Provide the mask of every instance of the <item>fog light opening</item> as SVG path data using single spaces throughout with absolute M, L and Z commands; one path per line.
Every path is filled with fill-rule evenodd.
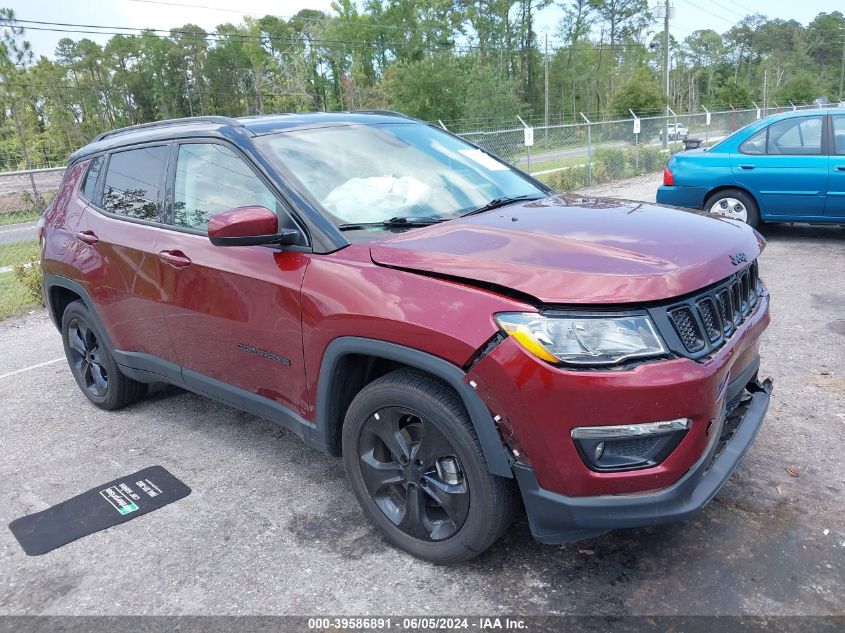
M 653 467 L 662 462 L 678 445 L 686 434 L 691 425 L 691 420 L 686 418 L 648 423 L 587 427 L 577 427 L 571 431 L 571 435 L 584 462 L 592 470 L 603 472 L 639 469 Z

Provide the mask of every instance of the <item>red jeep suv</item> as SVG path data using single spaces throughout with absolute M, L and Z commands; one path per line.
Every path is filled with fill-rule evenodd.
M 318 450 L 341 457 L 362 510 L 392 543 L 422 558 L 446 564 L 467 560 L 494 544 L 524 507 L 534 537 L 545 544 L 571 541 L 626 527 L 652 525 L 690 517 L 713 497 L 738 465 L 758 431 L 769 403 L 770 381 L 758 382 L 759 338 L 769 320 L 769 299 L 756 265 L 765 240 L 743 223 L 650 204 L 560 195 L 480 148 L 427 124 L 388 111 L 275 115 L 246 118 L 206 117 L 164 121 L 107 132 L 73 154 L 56 200 L 45 214 L 40 239 L 46 304 L 61 334 L 71 371 L 84 395 L 99 408 L 117 409 L 142 398 L 149 383 L 168 382 L 281 424 Z

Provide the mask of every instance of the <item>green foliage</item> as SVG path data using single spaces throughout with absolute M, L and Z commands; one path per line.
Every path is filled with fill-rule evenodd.
M 782 102 L 787 102 L 791 101 L 794 103 L 809 102 L 820 96 L 820 90 L 815 79 L 810 75 L 806 73 L 801 73 L 793 77 L 779 87 L 776 93 L 776 98 Z
M 716 96 L 718 103 L 724 106 L 732 105 L 737 108 L 750 105 L 753 98 L 749 87 L 735 78 L 730 78 L 723 83 L 716 91 Z
M 462 117 L 467 88 L 466 84 L 454 79 L 462 74 L 462 60 L 446 52 L 416 61 L 401 62 L 392 67 L 387 78 L 387 91 L 390 102 L 395 109 L 416 117 L 431 121 L 439 119 L 457 119 Z
M 575 191 L 588 186 L 589 176 L 587 165 L 578 165 L 563 169 L 551 175 L 549 182 L 550 186 L 557 191 L 564 193 Z
M 520 106 L 518 95 L 518 82 L 504 76 L 497 66 L 476 64 L 470 71 L 467 78 L 466 94 L 461 118 L 480 120 L 489 118 L 491 114 L 510 113 L 515 114 L 519 112 Z
M 449 125 L 459 118 L 464 131 L 513 124 L 517 114 L 537 121 L 544 114 L 544 43 L 538 41 L 536 21 L 552 0 L 417 0 L 335 0 L 329 13 L 306 8 L 289 18 L 267 16 L 218 25 L 207 32 L 191 22 L 164 34 L 151 30 L 138 35 L 115 35 L 103 45 L 87 37 L 61 39 L 52 55 L 34 59 L 25 31 L 10 9 L 0 12 L 0 170 L 62 165 L 70 152 L 103 130 L 165 118 L 215 114 L 238 116 L 285 111 L 390 108 Z M 763 75 L 768 77 L 768 102 L 806 101 L 825 94 L 835 100 L 840 90 L 843 12 L 820 13 L 807 27 L 794 20 L 768 19 L 758 14 L 747 16 L 721 34 L 711 30 L 697 30 L 681 41 L 669 38 L 672 62 L 669 103 L 676 112 L 697 111 L 701 103 L 714 107 L 750 107 L 753 100 L 762 103 Z M 648 46 L 642 44 L 656 23 L 645 0 L 569 0 L 561 3 L 562 18 L 549 53 L 549 114 L 554 122 L 581 121 L 579 111 L 594 119 L 629 116 L 629 107 L 640 116 L 662 112 L 665 105 L 660 69 L 665 45 L 659 28 Z
M 620 149 L 614 149 L 603 148 L 596 150 L 593 154 L 594 161 L 603 163 L 609 180 L 617 180 L 624 176 L 626 169 L 626 156 L 624 151 Z
M 42 277 L 39 262 L 36 258 L 26 262 L 14 264 L 12 273 L 17 280 L 24 289 L 25 299 L 27 303 L 43 304 L 42 285 Z
M 633 72 L 629 78 L 612 97 L 611 104 L 611 112 L 614 117 L 630 117 L 629 109 L 634 111 L 639 116 L 645 116 L 662 112 L 666 104 L 657 79 L 647 67 L 640 67 Z
M 654 146 L 647 146 L 640 149 L 640 169 L 642 173 L 648 173 L 660 171 L 665 167 L 667 156 L 662 152 L 661 148 Z

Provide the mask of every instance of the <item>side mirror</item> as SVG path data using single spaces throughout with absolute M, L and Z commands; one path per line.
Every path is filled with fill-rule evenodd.
M 216 246 L 235 246 L 258 245 L 275 243 L 283 245 L 295 244 L 299 236 L 299 232 L 291 229 L 285 229 L 279 230 L 277 215 L 265 207 L 257 206 L 245 206 L 219 213 L 211 217 L 208 224 L 208 235 L 210 242 Z

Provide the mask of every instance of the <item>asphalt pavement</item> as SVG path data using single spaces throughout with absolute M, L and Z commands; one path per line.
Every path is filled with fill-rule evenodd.
M 7 614 L 529 614 L 845 614 L 845 465 L 845 230 L 783 225 L 764 229 L 769 242 L 759 267 L 772 295 L 772 323 L 763 343 L 762 375 L 774 377 L 775 391 L 769 415 L 747 457 L 714 501 L 694 520 L 662 527 L 620 531 L 572 545 L 546 546 L 533 542 L 524 519 L 488 552 L 466 565 L 444 568 L 421 562 L 387 544 L 366 521 L 353 498 L 340 460 L 321 455 L 273 424 L 170 387 L 160 387 L 138 404 L 118 412 L 99 411 L 82 396 L 65 365 L 59 336 L 43 310 L 0 322 L 0 400 L 3 423 L 0 466 L 0 524 L 43 509 L 105 482 L 148 466 L 162 465 L 192 488 L 192 494 L 161 509 L 37 557 L 27 557 L 7 528 L 0 534 L 0 615 Z
M 7 225 L 0 225 L 0 244 L 6 244 L 32 240 L 36 239 L 36 233 L 37 221 L 22 223 Z

